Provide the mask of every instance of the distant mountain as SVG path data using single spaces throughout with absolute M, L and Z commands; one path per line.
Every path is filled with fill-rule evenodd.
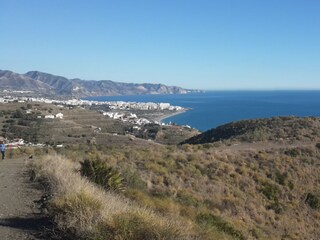
M 46 84 L 40 81 L 36 81 L 32 79 L 27 76 L 19 74 L 9 71 L 4 71 L 0 70 L 0 85 L 2 89 L 13 90 L 20 90 L 31 91 L 42 92 L 46 92 L 46 93 L 52 89 L 49 88 L 51 87 Z
M 92 80 L 70 79 L 64 77 L 36 71 L 31 71 L 24 74 L 20 74 L 9 71 L 0 70 L 0 85 L 2 89 L 25 91 L 33 91 L 36 93 L 52 95 L 75 97 L 102 96 L 127 95 L 152 94 L 185 94 L 191 92 L 195 92 L 198 90 L 189 90 L 174 86 L 168 86 L 161 84 L 140 84 L 116 82 L 109 80 L 102 80 L 98 81 Z

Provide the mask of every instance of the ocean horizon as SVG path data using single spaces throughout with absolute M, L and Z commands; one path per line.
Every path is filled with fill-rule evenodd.
M 207 91 L 203 93 L 182 94 L 162 95 L 140 95 L 118 96 L 112 96 L 90 97 L 85 99 L 89 100 L 104 101 L 120 101 L 143 102 L 164 102 L 190 109 L 184 113 L 167 118 L 162 121 L 166 123 L 173 122 L 182 125 L 188 125 L 199 130 L 204 131 L 218 126 L 230 122 L 249 119 L 275 117 L 276 116 L 298 116 L 302 117 L 309 116 L 320 116 L 320 90 L 279 90 L 257 91 Z

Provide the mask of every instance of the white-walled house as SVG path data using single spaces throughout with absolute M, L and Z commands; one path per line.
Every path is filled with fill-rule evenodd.
M 54 119 L 55 117 L 55 116 L 51 114 L 49 115 L 45 115 L 44 118 L 47 119 Z
M 61 113 L 59 113 L 55 115 L 56 118 L 63 119 L 63 116 L 65 116 Z

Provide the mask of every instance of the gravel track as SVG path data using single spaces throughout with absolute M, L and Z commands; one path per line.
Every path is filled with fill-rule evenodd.
M 30 181 L 27 171 L 26 160 L 20 159 L 6 159 L 2 161 L 0 159 L 0 240 L 9 240 L 40 239 L 41 232 L 47 224 L 47 220 L 39 211 L 35 206 L 34 201 L 41 199 L 42 191 L 36 183 Z

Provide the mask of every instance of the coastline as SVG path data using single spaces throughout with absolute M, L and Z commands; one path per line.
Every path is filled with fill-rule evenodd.
M 168 118 L 178 115 L 182 114 L 189 110 L 190 109 L 183 109 L 183 110 L 172 112 L 174 113 L 164 114 L 160 116 L 155 117 L 153 120 L 158 122 L 161 123 L 162 123 L 162 121 Z

